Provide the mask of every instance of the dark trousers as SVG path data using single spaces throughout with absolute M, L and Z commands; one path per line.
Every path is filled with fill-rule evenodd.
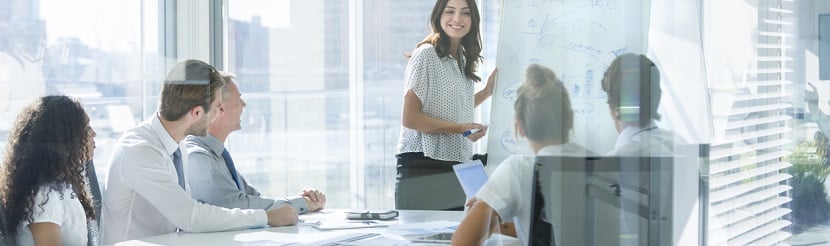
M 425 156 L 420 152 L 404 153 L 396 155 L 397 159 L 397 172 L 395 192 L 395 199 L 396 209 L 421 210 L 455 210 L 459 211 L 463 210 L 466 197 L 452 169 L 452 165 L 460 163 L 453 161 L 448 161 L 436 160 Z M 472 159 L 479 159 L 486 164 L 486 155 L 475 155 Z

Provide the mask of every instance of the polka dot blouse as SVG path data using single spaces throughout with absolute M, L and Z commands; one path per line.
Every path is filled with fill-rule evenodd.
M 408 63 L 405 74 L 405 91 L 411 88 L 422 103 L 422 112 L 428 116 L 450 122 L 461 123 L 473 122 L 474 116 L 474 82 L 466 78 L 457 61 L 449 55 L 442 58 L 438 57 L 433 46 L 425 43 L 414 51 Z M 463 137 L 462 134 L 430 134 L 407 128 L 402 127 L 398 145 L 398 153 L 417 152 L 423 152 L 425 156 L 435 159 L 449 161 L 466 161 L 472 158 L 472 142 Z M 460 65 L 464 65 L 463 56 Z

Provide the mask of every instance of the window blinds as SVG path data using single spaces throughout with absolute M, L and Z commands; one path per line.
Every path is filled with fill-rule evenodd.
M 734 101 L 723 139 L 714 140 L 710 154 L 710 174 L 708 228 L 708 245 L 770 245 L 782 243 L 792 235 L 782 229 L 792 224 L 784 218 L 791 212 L 785 205 L 791 200 L 787 193 L 792 188 L 786 183 L 792 177 L 784 171 L 792 165 L 783 160 L 789 153 L 784 147 L 792 142 L 790 135 L 792 117 L 786 114 L 793 107 L 783 100 L 789 95 L 785 87 L 792 83 L 786 79 L 793 70 L 787 65 L 792 59 L 787 54 L 793 35 L 785 32 L 792 23 L 788 21 L 794 14 L 792 0 L 758 0 L 758 26 L 755 60 L 757 67 L 749 71 L 748 81 L 733 94 Z

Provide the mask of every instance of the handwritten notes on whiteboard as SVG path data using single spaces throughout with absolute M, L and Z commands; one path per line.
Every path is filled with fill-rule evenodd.
M 531 153 L 525 138 L 518 136 L 514 129 L 514 115 L 513 106 L 518 88 L 524 80 L 525 70 L 529 64 L 537 63 L 551 68 L 564 83 L 570 94 L 576 122 L 570 139 L 599 153 L 604 153 L 612 149 L 617 134 L 610 116 L 605 95 L 601 88 L 601 79 L 606 68 L 617 55 L 628 52 L 645 53 L 648 29 L 649 1 L 573 0 L 505 0 L 503 5 L 496 63 L 499 68 L 496 89 L 493 95 L 488 143 L 489 163 L 499 163 L 510 155 Z

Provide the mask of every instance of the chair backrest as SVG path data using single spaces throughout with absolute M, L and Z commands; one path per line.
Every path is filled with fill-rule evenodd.
M 550 226 L 540 223 L 531 224 L 529 231 L 539 234 L 540 230 L 551 230 L 549 245 L 608 245 L 633 243 L 643 245 L 671 245 L 672 233 L 672 174 L 674 157 L 623 157 L 615 156 L 593 157 L 539 156 L 536 161 L 538 187 L 534 186 L 530 192 L 539 192 L 545 203 L 537 203 L 538 196 L 533 193 L 530 211 L 544 213 L 544 221 L 549 222 Z M 648 220 L 650 214 L 659 215 L 662 220 L 656 222 Z M 619 241 L 630 236 L 634 242 Z
M 96 214 L 96 221 L 100 221 L 102 205 L 102 195 L 96 172 L 94 163 L 90 160 L 87 164 L 87 177 L 91 192 L 93 197 L 94 207 Z
M 100 234 L 101 223 L 102 201 L 102 197 L 101 188 L 98 181 L 97 175 L 93 161 L 90 160 L 87 164 L 86 170 L 87 180 L 89 186 L 93 201 L 93 206 L 95 210 L 95 225 L 88 226 L 89 229 L 88 234 L 88 244 L 93 246 L 96 245 L 100 245 L 101 241 L 99 236 Z

